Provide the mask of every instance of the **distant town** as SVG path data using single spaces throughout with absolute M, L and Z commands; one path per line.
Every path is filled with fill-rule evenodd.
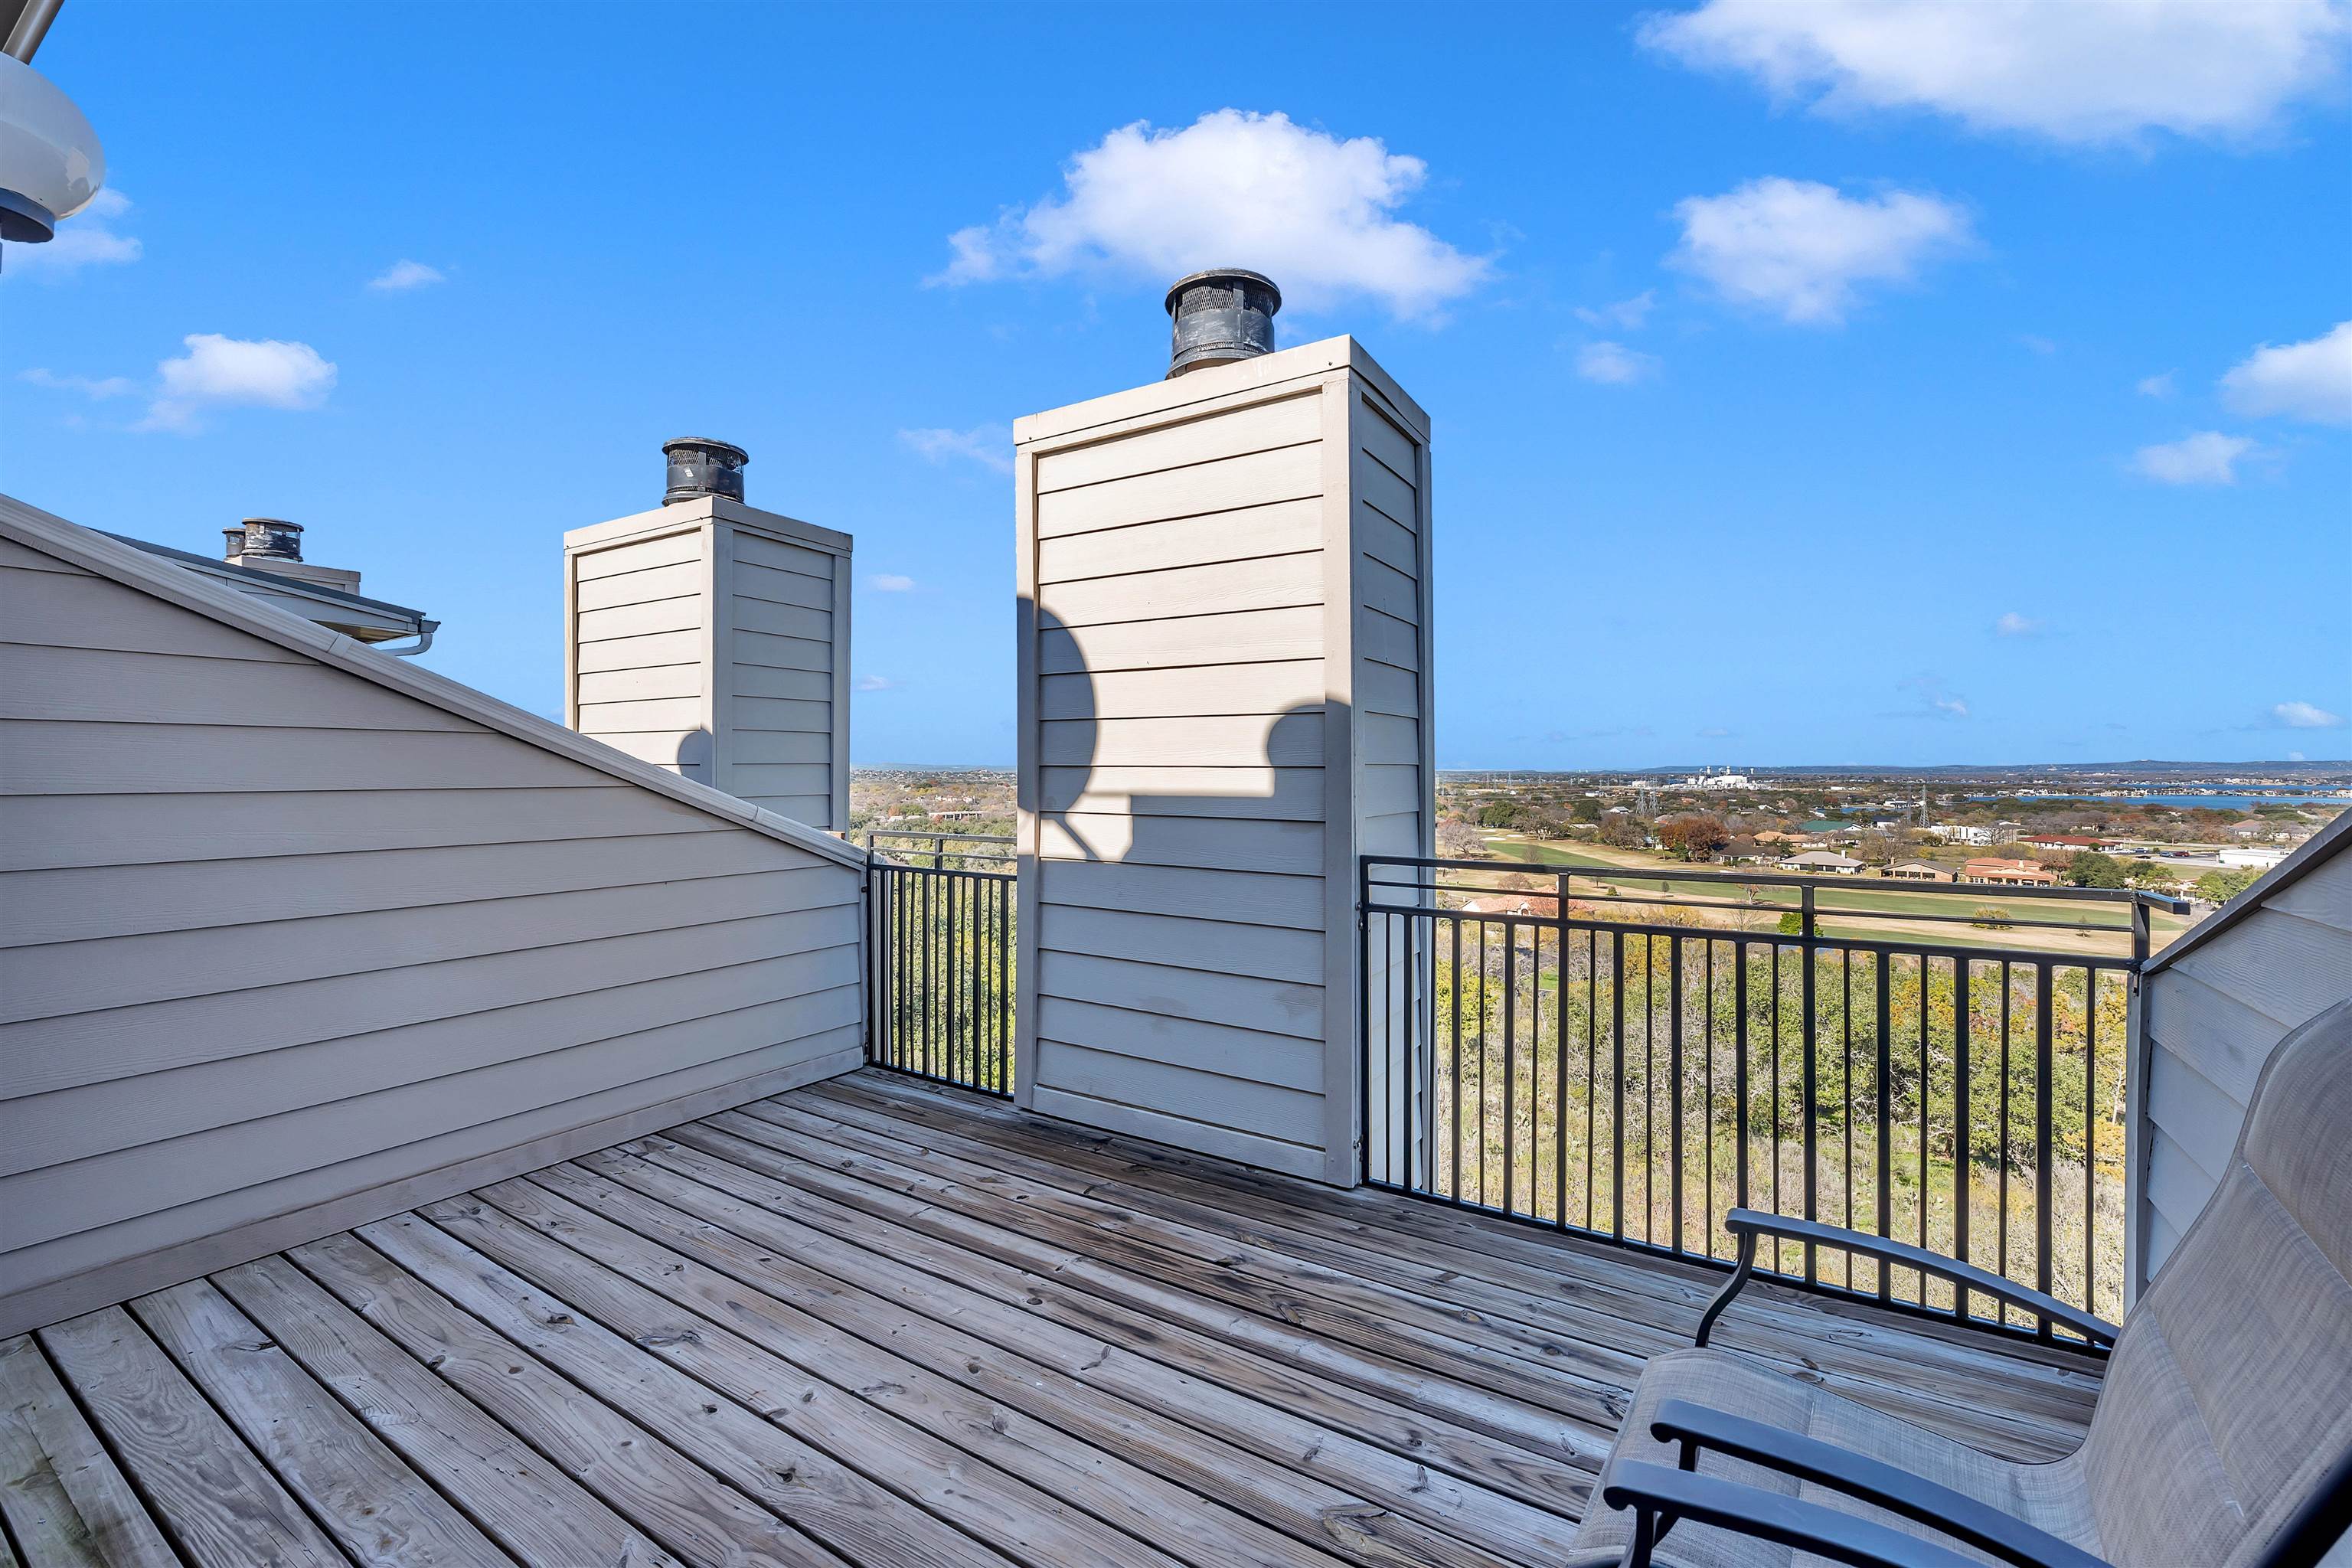
M 1444 858 L 1663 870 L 1709 866 L 1924 883 L 2144 889 L 2221 904 L 2352 804 L 2352 765 L 2289 763 L 2227 765 L 2154 763 L 2089 766 L 1902 770 L 1874 768 L 1557 773 L 1506 771 L 1442 771 L 1437 791 L 1436 853 Z M 863 768 L 854 774 L 852 830 L 898 836 L 908 846 L 940 835 L 1009 835 L 1014 824 L 1013 774 L 1003 769 Z

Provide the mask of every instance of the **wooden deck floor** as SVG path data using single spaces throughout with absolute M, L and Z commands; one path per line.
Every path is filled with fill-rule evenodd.
M 1712 1278 L 1384 1194 L 1339 1193 L 1072 1129 L 870 1071 L 718 1116 L 79 1318 L 0 1345 L 0 1512 L 25 1563 L 185 1563 L 882 1564 L 1544 1564 L 1562 1553 L 1644 1357 L 1686 1342 Z M 1756 1288 L 1727 1318 L 1718 1342 L 2000 1453 L 2046 1457 L 2074 1445 L 2097 1384 L 2093 1363 Z

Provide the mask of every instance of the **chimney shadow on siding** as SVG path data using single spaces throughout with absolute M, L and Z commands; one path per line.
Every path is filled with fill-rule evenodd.
M 1327 821 L 1325 729 L 1345 704 L 1297 703 L 1274 713 L 1168 718 L 1166 723 L 1241 727 L 1255 719 L 1265 729 L 1247 759 L 1212 763 L 1104 758 L 1104 726 L 1125 721 L 1100 716 L 1096 677 L 1080 655 L 1049 669 L 1045 650 L 1056 642 L 1075 652 L 1084 634 L 1039 607 L 1034 610 L 1040 726 L 1035 799 L 1021 802 L 1036 816 L 1036 869 L 1040 910 L 1046 905 L 1045 873 L 1049 865 L 1059 870 L 1120 864 L 1293 878 L 1305 891 L 1295 908 L 1284 904 L 1277 883 L 1234 892 L 1266 900 L 1222 909 L 1192 903 L 1176 910 L 1094 894 L 1087 906 L 1057 900 L 1056 907 L 1087 912 L 1102 910 L 1311 931 L 1319 951 L 1332 919 L 1327 835 L 1347 827 Z M 1132 992 L 1097 999 L 1097 1004 L 1262 1035 L 1285 1035 L 1319 1059 L 1314 1089 L 1268 1062 L 1250 1072 L 1240 1060 L 1170 1062 L 1196 1071 L 1321 1096 L 1354 1089 L 1321 1081 L 1329 978 L 1318 960 L 1310 981 L 1240 977 L 1264 983 L 1269 1011 L 1247 1023 L 1154 996 L 1151 980 L 1138 973 Z M 1277 831 L 1285 824 L 1318 826 L 1312 854 L 1293 859 L 1276 841 L 1261 865 L 1215 858 L 1202 829 L 1210 822 L 1266 824 L 1270 842 L 1292 837 Z M 1243 776 L 1265 770 L 1273 774 L 1262 787 L 1140 793 L 1100 784 L 1105 772 L 1160 768 L 1198 771 L 1218 766 Z M 1200 1106 L 1154 1105 L 1146 1108 L 1292 1144 L 1320 1162 L 1330 1132 L 1319 1106 L 1289 1133 L 1213 1120 Z M 1108 961 L 1235 973 L 1215 958 L 1172 944 L 1164 951 Z M 1283 770 L 1312 770 L 1308 792 L 1293 805 L 1266 809 L 1279 795 Z M 1344 873 L 1349 908 L 1354 903 L 1353 866 Z M 1080 1039 L 1061 1042 L 1099 1051 L 1105 1047 Z M 1033 1038 L 1061 1039 L 1040 1026 Z M 1059 700 L 1045 701 L 1049 681 Z
M 709 729 L 698 728 L 682 735 L 677 743 L 675 761 L 681 776 L 716 788 L 713 736 Z

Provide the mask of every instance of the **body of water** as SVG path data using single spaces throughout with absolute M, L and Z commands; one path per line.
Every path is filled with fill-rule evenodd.
M 2262 795 L 2121 795 L 2086 792 L 2082 794 L 2055 793 L 2030 794 L 2014 797 L 2028 801 L 2055 799 L 2083 799 L 2126 806 L 2136 805 L 2194 808 L 2250 810 L 2259 805 L 2352 805 L 2352 800 L 2337 795 L 2294 792 L 2283 792 Z M 1969 797 L 1974 800 L 1990 800 L 2002 797 L 1980 795 Z

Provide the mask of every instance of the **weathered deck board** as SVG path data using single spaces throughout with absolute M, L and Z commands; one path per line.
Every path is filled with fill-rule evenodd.
M 38 1331 L 39 1342 L 131 1479 L 161 1511 L 163 1526 L 189 1560 L 206 1568 L 328 1568 L 349 1561 L 124 1308 L 110 1306 Z
M 105 1568 L 178 1568 L 180 1559 L 166 1543 L 123 1476 L 79 1411 L 29 1334 L 0 1344 L 0 1518 L 6 1521 L 0 1545 L 12 1534 L 35 1562 L 101 1565 Z
M 1097 1133 L 1039 1132 L 993 1105 L 965 1112 L 914 1087 L 892 1099 L 854 1079 L 813 1088 L 793 1102 L 866 1131 L 919 1142 L 1014 1176 L 1092 1199 L 1098 1222 L 1118 1226 L 1128 1213 L 1167 1220 L 1210 1238 L 1220 1257 L 1258 1258 L 1293 1279 L 1297 1263 L 1389 1286 L 1449 1311 L 1457 1333 L 1498 1340 L 1508 1353 L 1552 1358 L 1578 1342 L 1612 1358 L 1600 1375 L 1630 1380 L 1646 1356 L 1686 1344 L 1718 1281 L 1709 1279 L 1664 1296 L 1636 1288 L 1645 1276 L 1676 1281 L 1647 1259 L 1594 1258 L 1587 1246 L 1564 1268 L 1563 1241 L 1483 1224 L 1475 1249 L 1405 1228 L 1370 1233 L 1363 1221 L 1291 1201 L 1296 1194 L 1360 1197 L 1292 1184 L 1224 1185 L 1108 1151 L 1118 1142 Z M 2009 1365 L 2002 1408 L 1985 1407 L 1979 1384 L 1987 1348 L 1895 1329 L 1901 1359 L 1889 1355 L 1885 1331 L 1822 1324 L 1821 1309 L 1760 1285 L 1743 1299 L 1724 1331 L 1741 1348 L 1784 1371 L 1980 1446 L 2065 1452 L 2078 1437 L 2098 1380 L 2075 1369 L 2046 1368 L 2032 1359 Z M 1461 1217 L 1415 1205 L 1412 1217 Z M 1631 1271 L 1633 1285 L 1610 1279 L 1616 1269 Z
M 426 1568 L 430 1565 L 512 1563 L 454 1507 L 402 1462 L 208 1281 L 196 1279 L 135 1300 L 130 1310 L 355 1563 L 386 1568 Z
M 1705 1273 L 1381 1194 L 1340 1192 L 1059 1123 L 871 1072 L 719 1114 L 0 1344 L 0 1565 L 322 1563 L 720 1564 L 1335 1568 L 1343 1563 L 1509 1568 L 1559 1560 L 1643 1361 L 1686 1340 L 1716 1281 Z M 2099 1380 L 2089 1359 L 1759 1285 L 1726 1320 L 1721 1342 L 1791 1373 L 2007 1456 L 2041 1458 L 2077 1443 Z

